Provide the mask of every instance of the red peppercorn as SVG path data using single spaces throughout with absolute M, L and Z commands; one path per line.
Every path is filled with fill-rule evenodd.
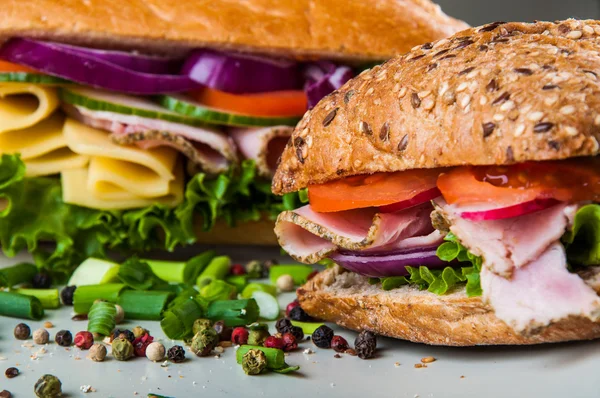
M 287 305 L 286 310 L 286 316 L 290 317 L 289 316 L 289 315 L 292 309 L 299 306 L 299 304 L 298 300 L 295 300 L 293 301 Z
M 265 341 L 263 345 L 264 345 L 264 347 L 270 348 L 283 349 L 284 347 L 284 342 L 282 338 L 280 338 L 273 336 L 269 336 Z
M 297 348 L 298 346 L 296 338 L 292 333 L 284 333 L 282 337 L 283 345 L 283 350 L 287 352 L 287 351 L 291 351 Z
M 331 348 L 332 348 L 337 352 L 344 352 L 349 348 L 347 340 L 345 339 L 341 336 L 335 335 L 332 339 L 331 344 Z
M 154 337 L 148 334 L 149 333 L 144 333 L 143 335 L 135 339 L 133 343 L 135 356 L 141 357 L 145 357 L 146 355 L 146 350 L 149 344 L 150 345 L 153 341 Z
M 312 279 L 314 277 L 320 272 L 316 270 L 307 275 L 307 281 Z
M 237 327 L 233 330 L 231 339 L 232 343 L 238 345 L 242 345 L 247 344 L 249 335 L 249 333 L 247 329 L 243 327 Z
M 92 333 L 91 333 L 87 331 L 80 331 L 75 335 L 74 342 L 75 346 L 83 350 L 88 350 L 94 343 L 94 339 Z
M 235 275 L 242 275 L 246 274 L 246 271 L 244 267 L 240 264 L 233 264 L 230 269 L 230 274 Z

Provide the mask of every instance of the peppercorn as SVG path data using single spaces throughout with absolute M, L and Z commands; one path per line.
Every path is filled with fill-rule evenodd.
M 219 340 L 222 341 L 230 341 L 232 336 L 233 328 L 226 326 L 225 321 L 221 320 L 214 323 L 213 327 L 219 336 Z
M 10 379 L 14 378 L 14 377 L 18 376 L 19 372 L 19 370 L 18 369 L 14 367 L 9 367 L 11 368 L 7 368 L 5 372 L 5 376 Z
M 355 341 L 355 349 L 359 358 L 364 359 L 373 358 L 376 348 L 376 335 L 369 331 L 362 331 L 357 337 Z
M 332 340 L 331 343 L 331 348 L 332 348 L 337 352 L 342 353 L 346 351 L 349 348 L 347 340 L 345 339 L 341 336 L 335 335 Z
M 51 277 L 48 273 L 44 272 L 40 272 L 36 274 L 35 274 L 32 280 L 32 284 L 33 288 L 38 289 L 47 289 L 51 287 L 52 281 Z
M 162 361 L 164 359 L 165 355 L 165 348 L 163 344 L 159 342 L 154 342 L 149 344 L 146 350 L 146 357 L 150 360 L 154 362 Z
M 31 331 L 28 325 L 24 324 L 25 323 L 21 323 L 17 325 L 16 326 L 14 330 L 14 337 L 19 340 L 26 340 L 30 337 Z
M 2 390 L 1 392 L 0 390 L 0 398 L 12 398 L 12 394 L 10 392 L 6 390 Z
M 75 286 L 68 286 L 64 288 L 63 288 L 61 292 L 61 298 L 64 305 L 71 306 L 73 305 L 73 301 L 74 293 L 77 287 Z
M 264 267 L 262 263 L 257 260 L 253 260 L 246 263 L 245 268 L 247 274 L 249 278 L 254 279 L 262 278 L 264 275 Z
M 282 292 L 289 292 L 293 291 L 295 286 L 294 281 L 292 276 L 288 274 L 284 274 L 284 275 L 279 276 L 276 281 L 276 285 L 278 289 Z
M 75 346 L 83 350 L 86 350 L 90 348 L 94 343 L 94 339 L 92 333 L 91 333 L 87 331 L 80 331 L 75 335 L 74 342 Z
M 116 324 L 122 323 L 125 317 L 125 313 L 124 310 L 120 305 L 116 304 L 115 303 L 115 308 L 116 312 L 114 316 L 114 320 Z
M 283 346 L 283 350 L 287 352 L 290 351 L 295 350 L 298 346 L 297 340 L 295 336 L 291 333 L 284 333 L 282 336 Z
M 195 320 L 193 326 L 193 333 L 196 334 L 202 330 L 213 327 L 212 326 L 212 322 L 210 320 L 201 318 Z
M 152 344 L 154 338 L 150 335 L 147 333 L 145 334 L 136 338 L 133 343 L 134 347 L 134 352 L 135 356 L 142 357 L 148 356 L 146 352 L 149 345 Z
M 291 320 L 293 320 L 303 322 L 311 322 L 313 319 L 299 306 L 297 306 L 290 310 L 289 316 Z
M 294 326 L 293 325 L 291 321 L 287 318 L 281 318 L 276 322 L 275 326 L 277 331 L 282 334 L 290 332 L 290 328 Z
M 133 332 L 134 336 L 136 339 L 143 336 L 145 334 L 149 334 L 149 332 L 144 328 L 140 326 L 137 326 L 132 329 L 132 334 Z
M 230 269 L 230 274 L 235 275 L 242 275 L 246 274 L 246 271 L 244 267 L 240 264 L 233 264 Z
M 126 361 L 131 358 L 134 354 L 134 349 L 132 344 L 129 340 L 125 338 L 120 337 L 113 340 L 112 345 L 112 354 L 114 358 L 120 361 Z
M 292 309 L 299 306 L 299 303 L 297 299 L 289 303 L 286 307 L 286 316 L 289 317 Z
M 59 345 L 65 347 L 67 347 L 71 345 L 73 341 L 73 337 L 70 331 L 65 330 L 61 330 L 56 334 L 55 338 L 55 342 Z
M 133 343 L 135 339 L 135 336 L 133 332 L 129 330 L 125 329 L 121 330 L 117 329 L 116 328 L 113 334 L 113 340 L 118 338 L 122 338 L 126 339 L 130 342 Z
M 168 360 L 169 360 L 174 363 L 180 363 L 184 361 L 185 359 L 185 352 L 182 346 L 176 345 L 175 345 L 168 350 L 167 355 Z
M 37 329 L 33 334 L 33 340 L 35 344 L 41 344 L 39 345 L 47 344 L 49 340 L 49 334 L 47 330 L 43 329 Z
M 214 348 L 219 342 L 219 338 L 217 333 L 213 328 L 208 328 L 202 330 L 195 334 L 192 340 L 191 346 L 191 350 L 198 356 L 208 356 Z
M 270 334 L 267 329 L 261 328 L 254 328 L 256 329 L 252 329 L 249 331 L 248 340 L 248 344 L 251 345 L 257 345 L 262 346 L 267 338 L 271 335 Z
M 261 350 L 251 349 L 242 357 L 242 367 L 244 371 L 247 375 L 256 375 L 261 373 L 267 366 L 267 359 L 265 354 Z
M 313 332 L 312 336 L 312 340 L 315 345 L 320 348 L 330 348 L 332 339 L 334 335 L 333 330 L 329 327 L 325 325 L 322 325 Z
M 54 398 L 62 396 L 62 383 L 57 377 L 52 375 L 46 374 L 39 379 L 36 383 L 34 387 L 34 392 L 38 398 Z
M 302 328 L 298 326 L 292 326 L 289 331 L 289 333 L 293 335 L 296 339 L 297 341 L 301 341 L 304 337 L 304 333 Z
M 105 346 L 102 344 L 97 343 L 92 345 L 89 352 L 88 356 L 91 360 L 97 362 L 103 362 L 107 354 L 107 350 Z
M 270 348 L 283 349 L 284 347 L 284 343 L 282 338 L 279 338 L 274 336 L 270 336 L 265 339 L 264 344 L 263 342 L 264 347 Z
M 239 345 L 243 345 L 247 344 L 249 335 L 249 333 L 247 329 L 243 327 L 236 327 L 233 331 L 231 340 L 233 344 Z

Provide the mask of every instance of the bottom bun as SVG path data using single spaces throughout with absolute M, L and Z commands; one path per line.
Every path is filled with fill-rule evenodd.
M 274 233 L 274 221 L 265 218 L 258 221 L 241 222 L 234 227 L 227 226 L 227 223 L 221 220 L 217 221 L 214 227 L 209 231 L 202 231 L 202 219 L 198 220 L 195 224 L 196 228 L 197 244 L 222 245 L 249 245 L 276 246 L 278 245 L 276 237 Z
M 600 324 L 581 317 L 571 317 L 553 324 L 534 335 L 526 336 L 516 333 L 507 325 L 495 316 L 492 308 L 482 302 L 481 298 L 468 298 L 463 288 L 441 296 L 409 286 L 383 292 L 378 285 L 370 285 L 367 278 L 344 270 L 340 267 L 336 266 L 318 274 L 297 291 L 301 307 L 310 315 L 357 331 L 368 330 L 380 335 L 427 344 L 453 346 L 496 345 L 519 345 L 595 339 L 600 337 Z

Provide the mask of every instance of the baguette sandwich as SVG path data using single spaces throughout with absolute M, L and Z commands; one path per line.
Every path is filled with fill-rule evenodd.
M 0 194 L 8 204 L 0 215 L 0 244 L 8 256 L 25 249 L 32 253 L 40 265 L 65 275 L 86 256 L 105 256 L 108 249 L 128 250 L 167 249 L 199 241 L 206 243 L 276 244 L 272 221 L 281 210 L 299 207 L 302 198 L 295 193 L 279 199 L 269 191 L 276 162 L 294 126 L 309 107 L 365 67 L 405 52 L 418 44 L 446 36 L 466 27 L 463 22 L 450 18 L 429 0 L 381 1 L 375 6 L 363 1 L 281 1 L 263 0 L 248 2 L 204 1 L 40 1 L 25 0 L 5 3 L 0 14 Z M 42 251 L 40 241 L 52 241 L 57 247 Z
M 462 31 L 447 39 L 426 44 L 361 74 L 327 97 L 303 117 L 285 150 L 271 186 L 275 194 L 283 194 L 308 188 L 309 205 L 279 214 L 275 231 L 284 250 L 300 262 L 328 261 L 335 264 L 297 290 L 300 305 L 309 315 L 350 328 L 422 343 L 454 346 L 531 344 L 600 338 L 600 157 L 600 21 L 569 20 L 553 22 L 519 23 L 494 23 Z

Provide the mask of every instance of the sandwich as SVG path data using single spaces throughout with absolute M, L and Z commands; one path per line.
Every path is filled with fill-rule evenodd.
M 294 127 L 306 110 L 365 67 L 402 53 L 423 42 L 437 39 L 467 27 L 463 22 L 448 17 L 429 0 L 381 1 L 375 8 L 362 1 L 320 1 L 186 2 L 163 1 L 93 2 L 78 1 L 42 2 L 27 0 L 4 4 L 0 19 L 0 135 L 1 169 L 0 194 L 6 203 L 0 216 L 0 245 L 8 256 L 25 249 L 34 255 L 37 263 L 57 275 L 67 274 L 86 256 L 106 257 L 107 250 L 137 251 L 155 249 L 172 250 L 179 245 L 197 243 L 277 244 L 272 231 L 274 218 L 280 211 L 301 205 L 303 197 L 294 193 L 281 198 L 270 193 L 270 184 L 277 160 Z
M 531 344 L 600 338 L 600 144 L 600 44 L 600 21 L 570 19 L 566 21 L 526 23 L 495 23 L 468 29 L 440 41 L 424 44 L 404 55 L 368 70 L 323 99 L 302 118 L 283 154 L 271 187 L 277 195 L 308 188 L 309 205 L 279 214 L 275 231 L 282 248 L 295 259 L 305 263 L 327 262 L 329 267 L 296 291 L 301 307 L 311 316 L 354 329 L 427 344 L 460 346 Z

